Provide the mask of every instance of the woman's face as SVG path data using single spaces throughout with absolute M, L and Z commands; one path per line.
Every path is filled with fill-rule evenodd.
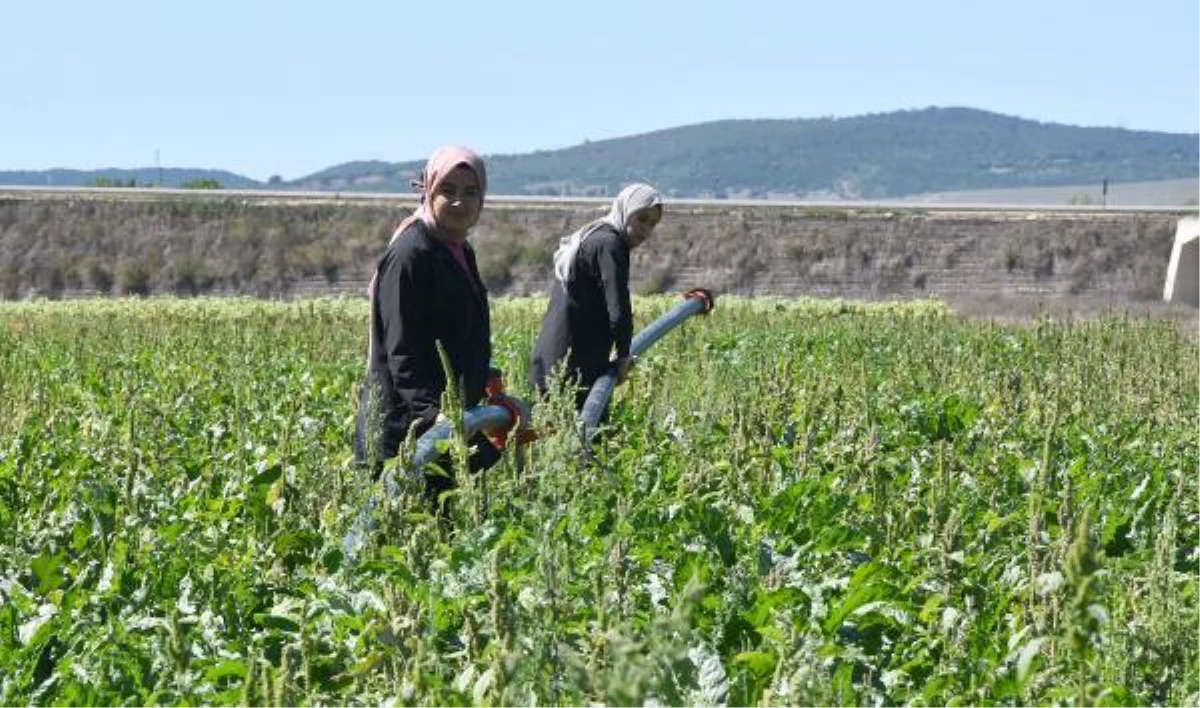
M 662 205 L 655 206 L 639 210 L 630 215 L 626 228 L 627 240 L 631 249 L 635 248 L 649 238 L 662 217 Z
M 483 198 L 477 177 L 473 171 L 464 165 L 459 165 L 450 171 L 441 181 L 432 197 L 431 210 L 438 226 L 450 235 L 459 238 L 465 238 L 468 230 L 476 224 L 480 216 Z

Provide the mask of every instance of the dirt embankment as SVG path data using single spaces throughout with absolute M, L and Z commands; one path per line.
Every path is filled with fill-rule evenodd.
M 707 286 L 720 293 L 879 299 L 940 297 L 965 309 L 1006 311 L 1065 305 L 1077 310 L 1158 308 L 1178 213 L 884 210 L 785 205 L 671 205 L 653 240 L 633 254 L 633 288 L 644 293 Z M 371 199 L 276 200 L 218 196 L 51 195 L 0 193 L 0 296 L 8 299 L 103 294 L 242 294 L 282 297 L 341 292 L 362 293 L 374 260 L 383 248 L 394 225 L 412 206 Z M 546 290 L 551 254 L 560 237 L 603 212 L 602 204 L 508 202 L 492 200 L 473 236 L 482 272 L 493 294 L 530 294 Z

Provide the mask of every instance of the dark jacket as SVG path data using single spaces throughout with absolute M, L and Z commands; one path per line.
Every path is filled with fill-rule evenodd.
M 605 225 L 589 235 L 579 247 L 572 277 L 566 288 L 556 280 L 552 283 L 550 301 L 544 317 L 531 364 L 531 376 L 535 387 L 544 393 L 548 376 L 560 360 L 566 359 L 566 374 L 576 377 L 580 388 L 586 390 L 607 371 L 612 359 L 629 356 L 633 325 L 629 288 L 630 249 L 622 236 L 612 227 Z
M 360 399 L 356 455 L 360 462 L 377 461 L 394 456 L 415 421 L 417 436 L 434 423 L 447 382 L 435 343 L 440 340 L 464 397 L 463 406 L 472 407 L 484 396 L 491 356 L 489 307 L 486 290 L 479 275 L 473 250 L 469 244 L 463 245 L 470 273 L 464 271 L 448 248 L 419 221 L 407 227 L 391 244 L 378 263 L 376 289 L 372 304 L 367 384 Z

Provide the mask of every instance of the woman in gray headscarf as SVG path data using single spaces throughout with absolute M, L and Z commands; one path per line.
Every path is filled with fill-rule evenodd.
M 615 362 L 619 384 L 624 381 L 632 362 L 630 352 L 633 324 L 629 288 L 630 251 L 649 238 L 662 216 L 663 206 L 659 193 L 651 186 L 639 183 L 626 186 L 616 198 L 606 216 L 591 222 L 562 240 L 554 255 L 554 282 L 531 364 L 531 376 L 538 391 L 544 394 L 549 386 L 548 378 L 555 366 L 565 359 L 565 372 L 576 384 L 576 409 L 581 408 L 593 383 Z

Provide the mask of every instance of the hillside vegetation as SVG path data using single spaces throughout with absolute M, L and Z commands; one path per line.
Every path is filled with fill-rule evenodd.
M 1135 182 L 1193 178 L 1200 172 L 1200 135 L 1167 133 L 1045 123 L 967 108 L 932 108 L 841 118 L 730 120 L 691 125 L 526 154 L 487 156 L 492 195 L 612 196 L 628 181 L 649 181 L 672 197 L 879 199 L 934 192 Z M 273 176 L 266 184 L 228 173 L 190 170 L 109 170 L 98 172 L 0 172 L 0 184 L 33 185 L 91 185 L 99 178 L 173 187 L 198 178 L 218 180 L 223 186 L 327 191 L 408 192 L 425 158 L 402 162 L 350 161 L 289 182 Z
M 263 183 L 225 170 L 145 167 L 130 169 L 109 168 L 97 170 L 56 169 L 40 171 L 0 171 L 0 184 L 4 185 L 62 187 L 69 186 L 166 187 L 174 188 L 203 183 L 230 189 L 246 189 L 262 187 Z
M 967 109 L 928 109 L 840 119 L 719 121 L 626 138 L 589 143 L 564 150 L 493 159 L 497 190 L 505 194 L 615 194 L 622 184 L 638 178 L 658 185 L 674 196 L 733 197 L 804 196 L 878 199 L 922 192 L 1026 186 L 1042 186 L 1194 177 L 1200 167 L 1200 142 L 1196 135 L 1173 135 L 1106 128 L 1084 128 L 1042 123 Z

